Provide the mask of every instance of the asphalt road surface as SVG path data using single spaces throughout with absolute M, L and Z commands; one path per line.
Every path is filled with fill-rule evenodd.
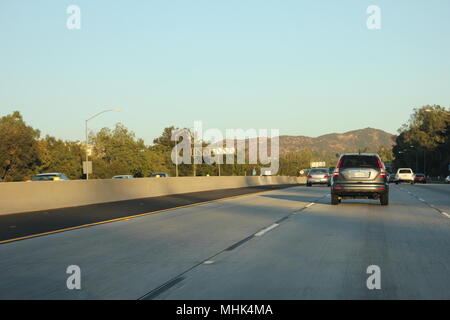
M 117 220 L 137 215 L 144 215 L 158 213 L 172 208 L 189 206 L 203 202 L 206 202 L 248 194 L 288 187 L 293 185 L 268 185 L 266 186 L 260 186 L 236 188 L 199 192 L 187 193 L 137 199 L 64 208 L 12 214 L 0 215 L 0 244 L 6 242 L 21 238 L 35 236 L 44 233 L 51 233 L 71 228 L 77 228 L 94 224 L 99 224 L 106 221 Z
M 450 185 L 413 185 L 390 185 L 390 206 L 381 206 L 377 200 L 345 200 L 337 206 L 330 206 L 329 188 L 300 186 L 276 190 L 171 210 L 160 213 L 7 243 L 0 244 L 0 299 L 450 299 Z M 69 265 L 78 265 L 81 271 L 81 290 L 68 290 L 66 283 L 69 276 L 66 272 Z M 381 288 L 369 290 L 367 286 L 367 268 L 374 265 L 379 267 Z

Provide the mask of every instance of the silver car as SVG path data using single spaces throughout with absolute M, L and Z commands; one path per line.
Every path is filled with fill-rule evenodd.
M 340 203 L 342 199 L 356 199 L 360 198 L 371 199 L 378 199 L 382 205 L 388 205 L 389 201 L 389 188 L 388 179 L 385 167 L 379 155 L 377 154 L 342 154 L 333 173 L 331 192 L 331 204 L 336 205 Z
M 331 185 L 330 176 L 328 169 L 324 168 L 314 168 L 309 171 L 309 172 L 307 176 L 307 180 L 306 185 L 309 187 L 313 185 L 314 184 L 325 184 L 329 187 Z
M 113 176 L 112 179 L 131 179 L 135 177 L 132 175 L 115 175 L 117 176 Z

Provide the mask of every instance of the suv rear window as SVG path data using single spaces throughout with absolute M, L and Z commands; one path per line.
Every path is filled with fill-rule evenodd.
M 348 168 L 368 168 L 379 169 L 378 158 L 375 156 L 352 155 L 347 155 L 342 157 L 342 161 L 340 167 L 341 168 L 343 169 Z
M 405 169 L 401 170 L 399 170 L 399 173 L 403 174 L 407 173 L 407 174 L 411 173 L 411 170 Z

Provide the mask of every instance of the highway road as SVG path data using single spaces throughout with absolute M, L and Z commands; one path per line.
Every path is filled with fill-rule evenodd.
M 252 194 L 264 191 L 288 187 L 294 185 L 267 185 L 263 186 L 257 186 L 225 189 L 177 194 L 120 201 L 54 209 L 43 210 L 23 213 L 5 214 L 0 214 L 0 244 L 25 238 L 33 237 L 40 234 L 45 234 L 97 224 L 124 219 L 141 215 L 155 214 L 169 209 L 189 206 L 248 194 Z
M 381 206 L 377 200 L 345 200 L 338 206 L 330 206 L 329 188 L 299 186 L 262 192 L 170 210 L 158 213 L 7 243 L 0 244 L 0 299 L 450 299 L 450 185 L 402 185 L 391 185 L 389 206 Z M 69 290 L 65 284 L 69 275 L 65 271 L 72 264 L 81 268 L 81 290 Z M 379 267 L 381 288 L 369 290 L 366 283 L 369 276 L 366 269 L 373 264 Z

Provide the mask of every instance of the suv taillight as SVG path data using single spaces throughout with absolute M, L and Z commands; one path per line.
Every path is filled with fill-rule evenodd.
M 387 171 L 385 171 L 380 158 L 376 159 L 378 160 L 378 164 L 380 169 L 380 177 L 385 178 L 387 177 L 386 172 Z
M 338 163 L 334 171 L 333 172 L 333 177 L 335 177 L 339 176 L 339 173 L 340 167 L 342 163 L 343 158 L 341 158 Z
M 307 178 L 312 178 L 312 176 L 310 175 L 308 175 Z

